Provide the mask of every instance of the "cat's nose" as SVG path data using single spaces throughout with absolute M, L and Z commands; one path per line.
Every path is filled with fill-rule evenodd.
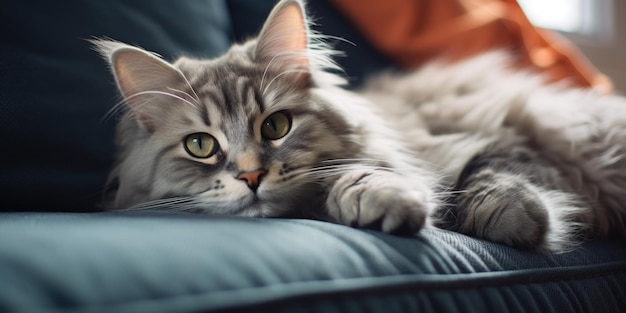
M 246 181 L 246 182 L 248 186 L 252 191 L 256 191 L 260 183 L 261 178 L 265 173 L 266 175 L 266 170 L 260 169 L 262 170 L 257 170 L 248 172 L 244 172 L 240 173 L 237 177 L 237 179 Z

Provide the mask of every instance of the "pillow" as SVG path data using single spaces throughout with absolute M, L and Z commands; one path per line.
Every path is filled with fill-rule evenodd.
M 170 59 L 184 53 L 199 57 L 211 57 L 223 53 L 230 44 L 231 30 L 227 7 L 224 1 L 202 0 L 155 1 L 151 0 L 63 1 L 4 1 L 0 16 L 0 100 L 0 131 L 2 138 L 0 185 L 3 195 L 0 210 L 51 210 L 74 211 L 95 210 L 113 159 L 113 129 L 116 117 L 104 118 L 118 99 L 113 79 L 100 56 L 93 51 L 88 40 L 97 37 L 106 37 L 140 46 Z

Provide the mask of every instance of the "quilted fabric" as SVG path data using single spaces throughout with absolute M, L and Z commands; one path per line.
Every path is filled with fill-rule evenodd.
M 588 243 L 568 254 L 548 255 L 520 251 L 446 231 L 431 229 L 413 237 L 399 237 L 311 220 L 261 219 L 144 213 L 123 214 L 119 213 L 5 213 L 0 215 L 0 312 L 212 312 L 221 311 L 262 312 L 504 312 L 622 312 L 626 305 L 626 247 L 623 243 L 603 242 Z

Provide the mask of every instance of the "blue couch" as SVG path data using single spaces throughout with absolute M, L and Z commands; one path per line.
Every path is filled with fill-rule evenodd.
M 587 242 L 571 253 L 552 255 L 521 251 L 445 230 L 427 229 L 412 237 L 400 237 L 316 221 L 289 219 L 258 219 L 150 212 L 100 212 L 97 205 L 113 156 L 112 137 L 115 118 L 103 118 L 117 99 L 110 73 L 86 40 L 96 36 L 106 36 L 155 51 L 170 59 L 183 53 L 207 58 L 222 53 L 232 42 L 255 34 L 274 1 L 218 0 L 67 0 L 62 2 L 38 0 L 5 0 L 0 15 L 0 129 L 2 136 L 0 183 L 3 203 L 0 214 L 0 312 L 561 312 L 626 312 L 626 243 L 608 240 Z M 351 40 L 356 46 L 338 42 L 338 49 L 346 50 L 349 57 L 340 59 L 355 86 L 366 73 L 394 65 L 374 51 L 327 2 L 318 0 L 309 4 L 322 32 Z

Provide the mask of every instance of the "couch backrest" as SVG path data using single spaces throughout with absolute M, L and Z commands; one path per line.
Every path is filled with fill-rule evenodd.
M 137 45 L 160 54 L 169 60 L 183 53 L 203 57 L 215 56 L 226 50 L 231 42 L 231 23 L 226 2 L 221 0 L 70 0 L 58 1 L 36 0 L 4 0 L 0 13 L 0 131 L 1 137 L 0 168 L 0 210 L 48 210 L 81 211 L 95 210 L 113 158 L 113 131 L 115 117 L 103 120 L 108 110 L 119 100 L 112 77 L 108 72 L 106 65 L 87 40 L 102 36 Z

